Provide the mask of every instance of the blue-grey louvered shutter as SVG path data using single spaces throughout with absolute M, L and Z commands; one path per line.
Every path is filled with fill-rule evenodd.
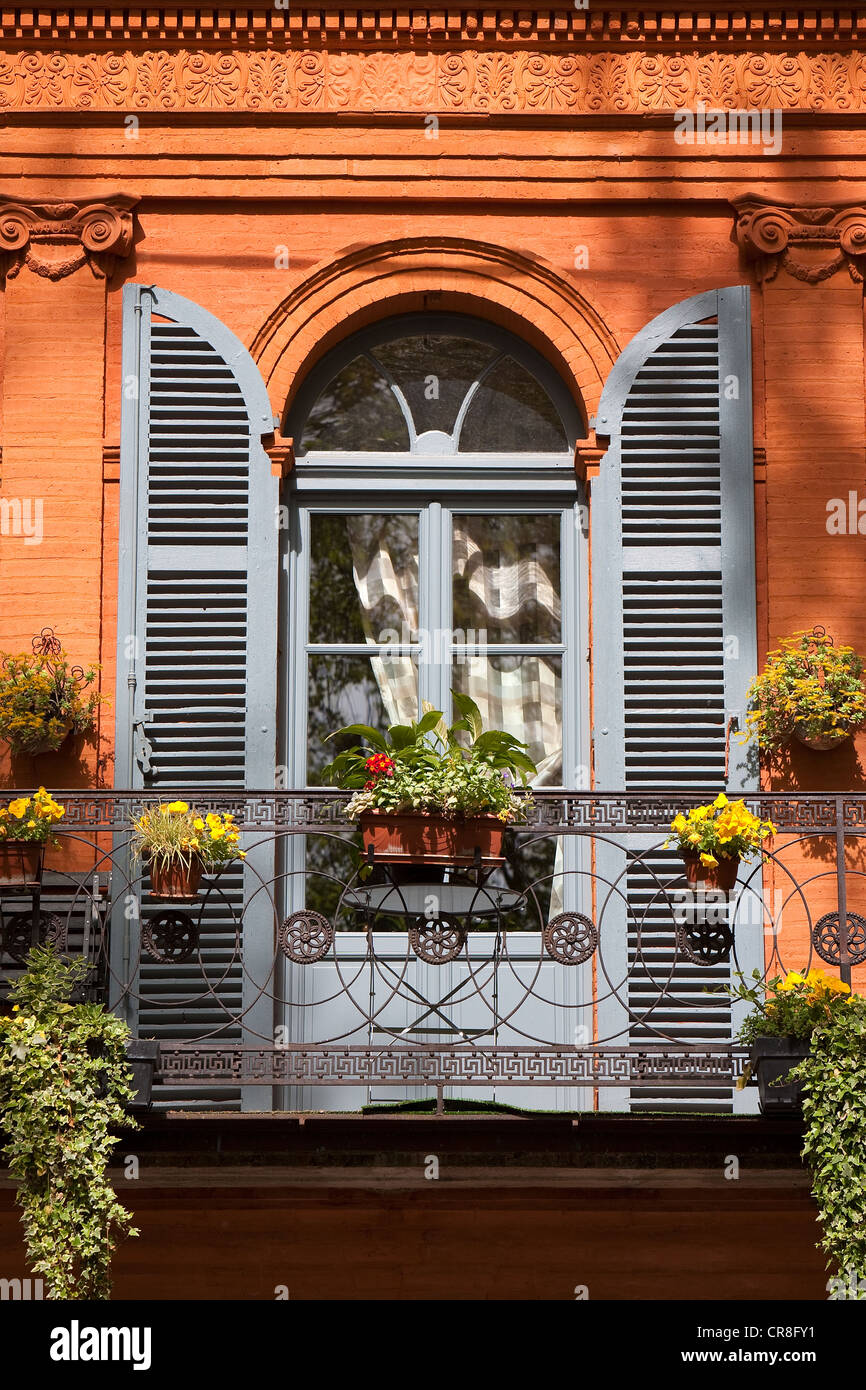
M 219 320 L 188 300 L 156 287 L 124 287 L 123 360 L 124 392 L 121 463 L 116 785 L 186 793 L 213 787 L 273 789 L 276 731 L 278 556 L 278 486 L 261 439 L 275 428 L 266 388 L 248 350 Z M 139 1034 L 166 1040 L 212 1036 L 270 1042 L 272 1025 L 268 1005 L 256 985 L 267 980 L 273 953 L 273 917 L 261 892 L 244 914 L 244 970 L 234 948 L 235 923 L 217 896 L 209 907 L 201 949 L 214 998 L 203 997 L 199 961 L 163 965 L 144 956 L 140 984 L 142 1000 L 134 1024 Z M 244 875 L 239 867 L 221 876 L 221 889 L 237 911 L 256 876 L 272 878 L 272 851 L 257 848 Z M 227 1013 L 238 1018 L 244 1008 L 245 1029 L 226 1030 Z M 265 1102 L 266 1090 L 251 1096 L 253 1106 Z M 217 1093 L 226 1104 L 239 1100 L 223 1091 Z
M 635 337 L 616 363 L 601 397 L 596 428 L 611 441 L 592 491 L 595 781 L 600 790 L 668 792 L 685 807 L 725 786 L 726 727 L 733 716 L 742 729 L 747 689 L 756 661 L 753 461 L 749 289 L 735 287 L 703 293 L 662 313 Z M 628 1008 L 636 1016 L 652 1011 L 648 1025 L 629 1019 L 615 998 L 606 1007 L 605 1034 L 626 1027 L 631 1044 L 663 1042 L 665 1035 L 694 1043 L 727 1041 L 732 1019 L 724 997 L 708 998 L 707 989 L 729 977 L 729 966 L 700 967 L 676 956 L 669 907 L 659 901 L 652 874 L 634 865 L 626 873 L 628 905 L 604 932 L 609 978 L 622 978 L 629 966 Z M 634 1092 L 632 1108 L 730 1108 L 730 1097 L 696 1089 L 690 1092 Z M 741 745 L 733 740 L 727 787 L 753 790 Z M 739 963 L 760 959 L 760 927 L 738 931 Z M 676 872 L 669 856 L 649 861 L 663 882 Z M 604 863 L 614 878 L 625 865 L 611 850 Z M 666 992 L 658 987 L 674 971 Z

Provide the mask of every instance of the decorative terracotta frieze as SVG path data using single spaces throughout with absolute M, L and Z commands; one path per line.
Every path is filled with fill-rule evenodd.
M 5 275 L 10 278 L 16 276 L 24 264 L 35 274 L 55 281 L 70 275 L 86 263 L 99 279 L 111 274 L 115 259 L 128 255 L 133 245 L 133 210 L 139 199 L 115 195 L 101 201 L 80 200 L 35 204 L 0 194 L 0 251 Z
M 282 7 L 276 5 L 168 7 L 164 5 L 70 6 L 50 2 L 40 7 L 0 6 L 0 40 L 43 42 L 57 40 L 83 45 L 102 42 L 182 43 L 223 41 L 265 43 L 289 35 L 310 43 L 352 40 L 395 43 L 477 41 L 489 46 L 526 41 L 622 47 L 688 44 L 693 47 L 847 43 L 866 36 L 866 10 L 840 7 L 772 7 L 741 0 L 737 8 L 690 6 L 634 9 L 589 4 L 584 8 L 559 2 L 556 6 L 527 7 L 524 0 L 503 0 L 499 3 L 442 7 L 350 7 L 288 3 Z
M 307 48 L 239 50 L 233 48 L 95 52 L 65 50 L 0 53 L 0 115 L 5 111 L 77 110 L 98 112 L 267 111 L 393 112 L 572 115 L 653 115 L 696 108 L 780 110 L 784 112 L 849 113 L 866 109 L 866 40 L 862 49 L 852 53 L 760 52 L 583 52 L 471 48 L 434 50 L 425 45 L 394 51 Z
M 756 195 L 749 195 L 732 201 L 736 212 L 736 234 L 739 245 L 747 255 L 757 260 L 759 279 L 774 279 L 781 266 L 791 276 L 805 283 L 816 284 L 830 277 L 845 266 L 853 279 L 859 283 L 863 278 L 863 258 L 866 254 L 866 207 L 859 205 L 842 205 L 818 207 L 782 205 Z

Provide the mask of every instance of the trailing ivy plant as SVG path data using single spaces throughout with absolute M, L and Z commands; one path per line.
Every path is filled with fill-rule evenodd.
M 742 978 L 726 992 L 754 1006 L 737 1035 L 746 1044 L 766 1036 L 783 1036 L 809 1041 L 809 1053 L 783 1080 L 802 1080 L 805 1130 L 802 1154 L 810 1167 L 812 1191 L 822 1231 L 821 1247 L 828 1255 L 828 1268 L 836 1271 L 829 1285 L 831 1298 L 866 1300 L 866 1000 L 830 973 L 814 968 L 805 973 L 794 972 L 764 982 L 756 969 L 750 986 Z
M 836 1267 L 836 1276 L 830 1281 L 831 1298 L 866 1300 L 866 998 L 852 994 L 844 1005 L 833 1008 L 830 1017 L 813 1031 L 809 1054 L 791 1074 L 804 1082 L 803 1104 L 805 1128 L 803 1154 L 812 1172 L 812 1189 L 823 1233 L 821 1245 L 828 1255 L 828 1268 Z
M 49 1299 L 108 1299 L 111 1291 L 110 1262 L 120 1237 L 138 1234 L 125 1207 L 118 1200 L 105 1172 L 114 1146 L 113 1128 L 134 1125 L 123 1106 L 133 1097 L 125 1052 L 129 1031 L 125 1023 L 98 1004 L 70 1002 L 88 973 L 88 962 L 61 957 L 46 947 L 31 950 L 25 971 L 11 987 L 12 1012 L 0 1018 L 0 1125 L 7 1139 L 5 1150 L 17 1190 L 30 1269 L 43 1277 Z

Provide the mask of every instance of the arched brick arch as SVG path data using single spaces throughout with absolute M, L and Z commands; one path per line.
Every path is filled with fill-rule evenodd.
M 284 419 L 299 384 L 318 359 L 344 337 L 370 323 L 396 314 L 431 310 L 468 313 L 503 326 L 536 348 L 558 371 L 587 415 L 594 414 L 607 376 L 619 354 L 618 344 L 604 323 L 570 283 L 542 261 L 499 246 L 459 239 L 420 237 L 355 249 L 315 272 L 292 291 L 265 322 L 250 348 L 266 383 L 274 410 Z

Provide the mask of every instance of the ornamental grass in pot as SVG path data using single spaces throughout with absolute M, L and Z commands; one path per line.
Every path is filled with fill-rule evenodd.
M 176 801 L 144 810 L 133 823 L 132 847 L 134 856 L 145 864 L 150 876 L 152 897 L 166 900 L 191 901 L 197 896 L 203 872 L 217 870 L 235 859 L 245 859 L 245 853 L 237 849 L 240 838 L 233 815 L 201 812 L 183 800 Z
M 407 725 L 393 725 L 384 733 L 364 724 L 349 725 L 328 737 L 357 736 L 365 742 L 339 752 L 322 774 L 333 784 L 355 792 L 346 808 L 348 817 L 357 819 L 362 833 L 364 858 L 395 866 L 495 867 L 503 862 L 504 827 L 523 818 L 532 799 L 524 789 L 537 770 L 527 752 L 526 744 L 505 731 L 483 729 L 481 713 L 474 701 L 463 693 L 451 691 L 459 718 L 447 727 L 442 712 L 425 705 L 422 718 Z
M 671 834 L 665 842 L 665 847 L 677 846 L 682 856 L 688 885 L 694 891 L 700 886 L 707 890 L 731 892 L 735 885 L 740 864 L 751 860 L 776 829 L 772 822 L 762 820 L 750 811 L 743 800 L 730 801 L 724 792 L 720 792 L 713 802 L 677 814 L 671 824 Z
M 0 887 L 19 887 L 38 882 L 41 878 L 46 844 L 54 845 L 58 842 L 53 829 L 64 815 L 66 811 L 43 786 L 31 796 L 17 797 L 0 806 Z

